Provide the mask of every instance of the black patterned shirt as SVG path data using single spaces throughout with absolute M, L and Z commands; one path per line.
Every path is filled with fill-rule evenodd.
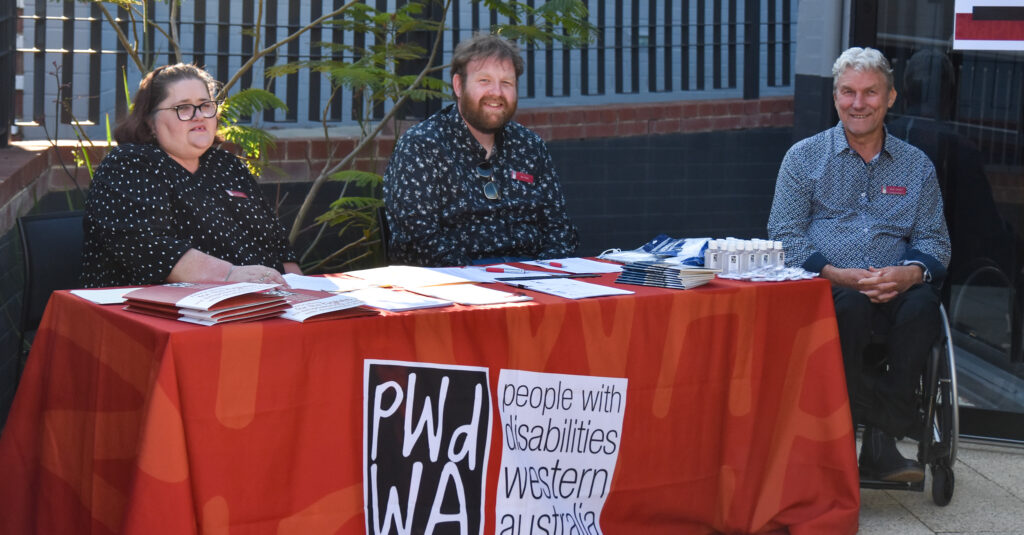
M 577 230 L 566 214 L 564 198 L 548 150 L 541 138 L 520 124 L 511 121 L 497 133 L 489 163 L 501 197 L 494 201 L 485 195 L 484 186 L 489 180 L 479 175 L 476 167 L 485 162 L 486 151 L 472 135 L 455 105 L 451 105 L 411 128 L 398 141 L 384 176 L 383 195 L 391 233 L 390 256 L 397 261 L 415 265 L 436 266 L 464 265 L 480 259 L 509 257 L 528 258 L 557 258 L 572 254 L 578 244 Z
M 294 262 L 296 257 L 287 241 L 285 230 L 262 194 L 257 183 L 239 158 L 222 149 L 212 148 L 201 156 L 197 173 L 190 173 L 157 146 L 126 144 L 114 148 L 96 169 L 86 204 L 82 283 L 87 287 L 119 286 L 162 283 L 185 252 L 192 248 L 237 265 L 264 265 L 282 271 L 284 262 Z
M 834 127 L 797 143 L 785 155 L 778 176 L 768 227 L 770 238 L 783 241 L 787 264 L 818 272 L 827 264 L 840 268 L 886 267 L 910 261 L 923 263 L 935 281 L 941 281 L 950 259 L 950 243 L 944 216 L 941 196 L 933 164 L 923 152 L 886 132 L 881 152 L 868 164 L 848 144 L 842 124 Z

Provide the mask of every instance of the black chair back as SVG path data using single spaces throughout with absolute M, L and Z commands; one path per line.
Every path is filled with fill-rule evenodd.
M 18 218 L 18 226 L 24 260 L 24 288 L 22 296 L 22 311 L 20 327 L 22 354 L 26 353 L 26 337 L 38 328 L 46 305 L 53 290 L 80 288 L 81 258 L 84 238 L 83 225 L 84 211 L 73 211 L 25 216 Z
M 377 207 L 377 220 L 380 232 L 382 246 L 382 250 L 384 254 L 385 262 L 389 264 L 391 262 L 390 251 L 390 240 L 391 236 L 385 208 L 384 206 Z

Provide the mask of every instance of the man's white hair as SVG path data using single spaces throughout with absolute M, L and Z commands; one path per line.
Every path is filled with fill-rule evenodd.
M 838 77 L 848 69 L 852 69 L 860 72 L 873 71 L 879 72 L 885 77 L 888 91 L 894 88 L 893 71 L 888 61 L 880 51 L 869 47 L 851 47 L 843 52 L 835 61 L 832 68 L 833 82 L 833 93 L 837 89 Z

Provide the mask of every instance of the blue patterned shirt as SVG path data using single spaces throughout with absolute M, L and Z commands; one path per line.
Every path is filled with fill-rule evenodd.
M 513 120 L 497 132 L 491 157 L 485 161 L 486 151 L 472 135 L 455 105 L 451 105 L 411 128 L 398 141 L 384 175 L 383 195 L 391 234 L 390 255 L 397 261 L 415 265 L 436 266 L 466 265 L 475 260 L 504 257 L 555 258 L 571 255 L 578 244 L 576 229 L 566 214 L 564 198 L 547 147 L 539 136 Z M 478 173 L 478 165 L 489 162 L 501 199 L 488 199 L 483 188 L 489 180 Z
M 950 243 L 934 166 L 923 152 L 886 132 L 881 152 L 868 164 L 848 144 L 842 124 L 796 143 L 786 154 L 779 172 L 768 227 L 771 238 L 783 242 L 788 264 L 819 273 L 827 263 L 839 268 L 886 267 L 910 261 L 923 263 L 935 281 L 942 281 L 950 258 Z

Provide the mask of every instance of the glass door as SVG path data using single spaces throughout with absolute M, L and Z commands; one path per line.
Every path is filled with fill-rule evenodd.
M 1024 256 L 1024 51 L 953 51 L 954 0 L 879 0 L 876 43 L 893 65 L 898 98 L 888 117 L 888 131 L 922 149 L 933 160 L 942 189 L 952 245 L 952 259 L 943 294 L 953 333 L 959 385 L 962 434 L 1024 442 Z

